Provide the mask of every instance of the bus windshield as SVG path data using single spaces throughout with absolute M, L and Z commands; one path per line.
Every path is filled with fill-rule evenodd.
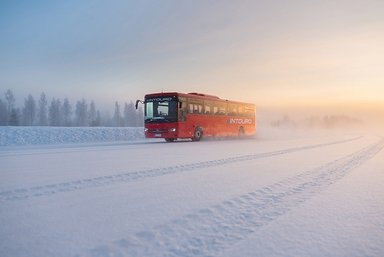
M 176 97 L 154 97 L 152 98 L 146 98 L 145 101 L 145 123 L 160 122 L 176 122 L 177 120 L 177 108 L 178 104 L 177 99 Z

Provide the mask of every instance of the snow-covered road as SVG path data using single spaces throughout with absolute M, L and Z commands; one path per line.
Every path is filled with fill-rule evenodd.
M 0 227 L 0 256 L 248 256 L 381 256 L 384 252 L 384 140 L 382 136 L 358 133 L 309 134 L 305 136 L 287 136 L 283 137 L 263 136 L 247 140 L 208 140 L 200 142 L 185 142 L 165 143 L 157 141 L 114 142 L 110 143 L 0 148 Z

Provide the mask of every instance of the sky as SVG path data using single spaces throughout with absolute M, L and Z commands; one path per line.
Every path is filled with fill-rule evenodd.
M 42 91 L 53 98 L 92 99 L 99 104 L 142 99 L 145 94 L 162 91 L 199 92 L 216 95 L 222 98 L 253 102 L 265 109 L 292 107 L 298 109 L 319 108 L 336 111 L 369 110 L 384 114 L 384 1 L 363 0 L 317 1 L 307 0 L 277 1 L 259 0 L 220 1 L 204 0 L 189 1 L 177 0 L 106 1 L 102 0 L 57 0 L 0 0 L 0 91 L 11 89 L 20 99 L 31 93 L 37 97 Z

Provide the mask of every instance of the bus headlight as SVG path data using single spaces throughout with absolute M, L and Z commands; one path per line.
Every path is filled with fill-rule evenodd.
M 148 132 L 148 128 L 144 128 L 144 132 Z
M 176 132 L 176 128 L 172 128 L 168 130 L 170 131 L 168 132 Z

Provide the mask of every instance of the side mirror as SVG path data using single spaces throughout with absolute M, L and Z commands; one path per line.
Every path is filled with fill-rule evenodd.
M 179 101 L 179 109 L 183 108 L 182 107 L 182 103 L 183 102 Z
M 143 101 L 139 100 L 137 100 L 135 106 L 136 109 L 138 109 L 138 105 L 139 103 L 143 103 Z

